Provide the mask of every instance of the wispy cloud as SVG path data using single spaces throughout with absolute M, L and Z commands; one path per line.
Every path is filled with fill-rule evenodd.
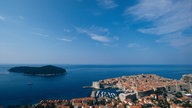
M 102 42 L 110 42 L 110 39 L 107 37 L 95 34 L 91 33 L 89 34 L 87 34 L 91 36 L 91 39 Z
M 101 6 L 101 7 L 106 9 L 110 9 L 114 8 L 118 6 L 118 4 L 116 4 L 114 0 L 97 0 L 99 6 Z
M 156 42 L 161 43 L 168 43 L 172 46 L 175 47 L 188 46 L 192 46 L 192 35 L 188 36 L 184 36 L 180 33 L 175 33 L 173 36 L 173 34 L 165 36 L 157 40 L 156 41 Z
M 63 28 L 64 32 L 68 32 L 68 33 L 72 31 L 70 29 L 64 28 L 64 30 Z
M 169 12 L 171 10 L 170 8 L 172 7 L 172 3 L 171 0 L 157 0 L 153 1 L 149 0 L 138 0 L 139 2 L 138 4 L 132 7 L 127 8 L 125 12 L 125 16 L 126 14 L 130 14 L 130 13 L 134 15 L 139 19 L 143 19 L 143 18 L 147 20 L 153 20 L 158 18 Z
M 108 42 L 112 42 L 112 40 L 115 40 L 108 37 L 108 36 L 110 33 L 108 29 L 106 28 L 94 26 L 91 26 L 87 28 L 83 28 L 75 27 L 75 28 L 79 33 L 83 33 L 87 35 L 93 40 L 100 42 L 104 42 L 104 43 Z M 115 37 L 116 40 L 118 37 Z
M 1 16 L 0 17 L 0 21 L 5 21 L 5 17 Z
M 91 32 L 88 30 L 76 27 L 76 29 L 78 32 L 87 34 L 90 38 L 96 41 L 103 42 L 110 42 L 110 39 L 108 37 L 101 35 L 96 34 Z
M 92 26 L 88 26 L 87 28 L 90 32 L 103 34 L 106 35 L 110 34 L 109 33 L 109 29 L 108 28 L 100 27 L 93 25 Z
M 22 16 L 19 16 L 17 17 L 21 20 L 22 20 L 26 19 Z
M 45 37 L 49 37 L 49 35 L 36 32 L 31 32 L 35 35 Z
M 62 39 L 58 39 L 66 42 L 71 42 L 73 40 L 65 38 L 60 38 Z
M 169 41 L 167 41 L 170 45 L 179 46 L 188 45 L 186 44 L 182 44 L 178 42 L 188 43 L 192 42 L 187 39 L 190 39 L 192 37 L 186 37 L 186 35 L 184 33 L 185 30 L 191 28 L 192 26 L 192 4 L 191 0 L 176 0 L 178 1 L 172 0 L 156 0 L 151 2 L 151 0 L 139 0 L 139 3 L 136 5 L 132 7 L 126 9 L 125 14 L 132 14 L 136 16 L 137 18 L 137 20 L 143 19 L 147 21 L 152 22 L 152 26 L 150 28 L 147 24 L 148 28 L 141 28 L 137 30 L 143 33 L 145 33 L 157 35 L 161 36 L 159 40 L 161 40 L 161 42 L 166 39 L 172 35 L 172 38 L 169 38 Z M 174 36 L 176 33 L 181 35 L 183 36 L 177 37 L 179 36 Z
M 128 46 L 128 48 L 137 48 L 141 46 L 137 43 L 129 43 Z

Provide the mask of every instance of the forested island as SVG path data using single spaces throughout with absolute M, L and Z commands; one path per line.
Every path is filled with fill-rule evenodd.
M 29 75 L 45 76 L 49 76 L 60 75 L 66 73 L 66 69 L 65 69 L 58 67 L 50 65 L 45 65 L 47 66 L 37 67 L 22 66 L 20 66 L 11 68 L 7 71 L 12 72 L 23 73 Z

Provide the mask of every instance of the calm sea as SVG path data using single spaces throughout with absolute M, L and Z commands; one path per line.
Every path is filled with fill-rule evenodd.
M 83 89 L 82 86 L 87 86 L 92 84 L 92 81 L 102 80 L 103 79 L 116 77 L 128 75 L 147 74 L 156 74 L 164 77 L 176 79 L 180 79 L 183 74 L 187 74 L 192 73 L 192 66 L 186 65 L 56 65 L 60 67 L 66 68 L 67 72 L 65 75 L 53 77 L 45 77 L 31 76 L 27 76 L 21 73 L 11 73 L 7 71 L 10 68 L 17 65 L 0 65 L 0 105 L 3 106 L 21 104 L 33 104 L 38 102 L 43 99 L 70 99 L 80 97 L 86 97 L 91 95 L 91 89 Z M 29 66 L 42 66 L 40 65 L 26 65 Z M 28 83 L 32 83 L 32 85 L 28 85 Z

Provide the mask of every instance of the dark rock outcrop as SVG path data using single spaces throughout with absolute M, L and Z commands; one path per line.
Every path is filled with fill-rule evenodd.
M 30 75 L 47 76 L 51 76 L 58 75 L 66 73 L 66 69 L 65 69 L 58 67 L 50 65 L 45 65 L 47 66 L 37 67 L 22 66 L 16 67 L 11 68 L 7 71 L 12 72 L 22 73 Z

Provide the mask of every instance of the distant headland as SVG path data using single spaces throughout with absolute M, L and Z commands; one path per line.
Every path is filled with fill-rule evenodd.
M 12 72 L 23 73 L 29 75 L 45 76 L 51 76 L 60 75 L 66 73 L 66 69 L 65 69 L 58 67 L 50 65 L 45 65 L 47 66 L 37 67 L 22 66 L 20 66 L 11 68 L 7 71 Z

